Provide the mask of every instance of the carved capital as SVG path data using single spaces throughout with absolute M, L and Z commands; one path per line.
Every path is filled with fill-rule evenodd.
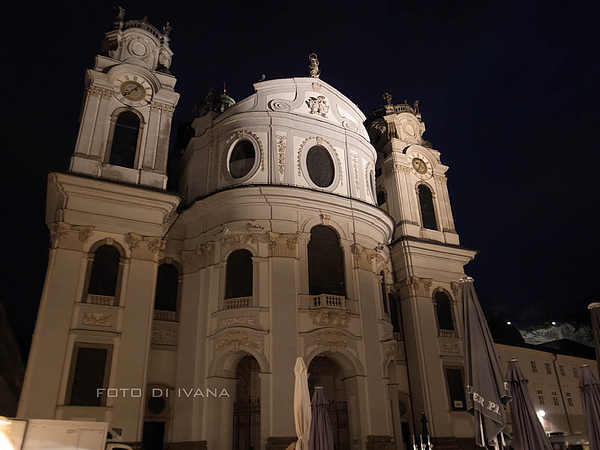
M 450 283 L 451 289 L 454 295 L 455 299 L 459 299 L 458 298 L 460 291 L 460 284 L 461 283 L 454 281 Z
M 137 259 L 150 260 L 157 261 L 160 254 L 165 251 L 166 241 L 159 237 L 155 237 L 145 236 L 130 232 L 126 237 L 126 241 L 131 251 L 132 258 Z
M 369 249 L 364 247 L 357 243 L 356 243 L 351 246 L 352 253 L 354 256 L 354 267 L 363 269 L 375 272 L 377 267 L 374 267 L 374 262 L 378 263 L 377 265 L 382 262 L 385 264 L 383 257 L 377 250 L 373 249 Z
M 56 222 L 49 225 L 50 231 L 50 240 L 52 248 L 66 248 L 74 250 L 82 250 L 84 245 L 89 239 L 94 228 L 91 226 L 81 226 L 73 225 L 62 222 Z
M 284 234 L 269 232 L 268 235 L 270 251 L 272 257 L 287 257 L 294 258 L 298 257 L 298 246 L 299 238 L 298 234 Z

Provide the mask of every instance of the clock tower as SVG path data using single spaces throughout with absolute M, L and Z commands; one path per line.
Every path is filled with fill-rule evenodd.
M 426 413 L 430 423 L 430 431 L 438 444 L 458 445 L 460 449 L 472 433 L 469 415 L 451 413 L 466 410 L 464 395 L 463 327 L 461 321 L 461 302 L 459 281 L 464 275 L 464 266 L 475 257 L 476 251 L 461 246 L 454 224 L 445 176 L 448 167 L 441 162 L 440 154 L 423 136 L 425 130 L 418 104 L 392 104 L 391 94 L 384 94 L 385 106 L 374 114 L 369 123 L 369 136 L 378 153 L 377 170 L 377 197 L 379 206 L 388 212 L 395 222 L 394 234 L 390 247 L 395 279 L 394 290 L 398 295 L 400 313 L 403 325 L 402 336 L 406 353 L 405 370 L 410 386 L 413 423 L 419 423 L 422 411 Z M 445 408 L 440 407 L 441 399 L 446 399 Z
M 85 83 L 86 89 L 76 150 L 69 169 L 73 172 L 156 188 L 165 188 L 167 179 L 166 171 L 169 139 L 172 117 L 179 95 L 174 90 L 176 79 L 169 70 L 173 53 L 169 47 L 169 36 L 170 28 L 168 24 L 160 31 L 145 20 L 147 19 L 124 21 L 125 11 L 119 6 L 113 29 L 107 32 L 102 47 L 102 53 L 95 58 L 94 68 L 87 71 Z

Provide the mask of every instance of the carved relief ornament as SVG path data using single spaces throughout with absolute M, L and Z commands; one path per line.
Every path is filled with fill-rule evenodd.
M 309 312 L 309 317 L 312 321 L 314 326 L 325 327 L 330 327 L 347 328 L 350 321 L 350 317 L 348 315 L 345 311 L 339 311 L 323 309 L 318 310 Z
M 224 247 L 228 247 L 232 246 L 237 249 L 243 244 L 252 244 L 256 243 L 259 239 L 259 234 L 255 233 L 250 234 L 243 234 L 227 235 L 221 239 L 222 244 Z
M 414 291 L 416 293 L 422 285 L 425 290 L 429 292 L 431 288 L 433 283 L 431 278 L 421 278 L 414 276 L 408 276 L 400 282 L 401 286 L 406 287 L 412 288 Z
M 327 346 L 329 351 L 334 352 L 340 347 L 344 348 L 347 347 L 347 339 L 345 334 L 341 332 L 331 330 L 333 331 L 323 331 L 318 334 L 317 340 L 317 344 L 321 346 Z
M 226 349 L 230 349 L 233 351 L 239 351 L 242 346 L 253 348 L 256 350 L 260 350 L 260 344 L 258 341 L 252 340 L 247 332 L 243 331 L 231 331 L 226 333 L 222 340 L 216 348 L 216 352 L 220 352 Z
M 351 246 L 351 250 L 354 257 L 355 267 L 371 271 L 377 271 L 381 267 L 385 268 L 386 264 L 386 258 L 381 254 L 382 248 L 381 246 L 381 250 L 375 249 L 369 249 L 364 247 L 357 243 L 356 243 Z M 375 269 L 373 265 L 374 261 L 376 264 Z
M 214 242 L 209 242 L 207 243 L 197 245 L 195 249 L 181 252 L 181 257 L 184 269 L 187 272 L 193 272 L 212 263 L 212 256 L 214 253 Z
M 113 315 L 111 314 L 100 313 L 90 312 L 85 312 L 83 316 L 82 322 L 84 325 L 88 325 L 108 327 L 112 326 L 112 321 Z
M 279 171 L 282 176 L 285 170 L 285 162 L 286 144 L 287 146 L 286 139 L 287 139 L 286 135 L 276 135 L 276 144 L 277 148 L 278 160 Z

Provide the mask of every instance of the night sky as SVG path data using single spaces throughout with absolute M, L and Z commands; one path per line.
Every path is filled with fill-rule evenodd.
M 238 101 L 253 93 L 253 85 L 264 73 L 268 79 L 308 76 L 308 54 L 317 52 L 323 79 L 358 104 L 365 114 L 383 105 L 382 94 L 390 91 L 395 103 L 419 101 L 427 131 L 424 136 L 442 155 L 442 162 L 450 167 L 447 176 L 455 222 L 463 245 L 480 250 L 476 259 L 465 268 L 474 279 L 480 299 L 518 325 L 588 317 L 587 303 L 600 300 L 598 292 L 600 240 L 598 236 L 600 194 L 596 172 L 600 166 L 598 138 L 599 123 L 600 49 L 595 2 L 515 1 L 494 2 L 422 1 L 359 2 L 347 1 L 289 1 L 223 2 L 122 2 L 128 20 L 145 17 L 159 29 L 169 20 L 174 56 L 171 71 L 178 79 L 176 90 L 182 95 L 174 117 L 178 122 L 194 119 L 193 105 L 205 97 L 212 85 L 218 92 L 225 81 L 228 94 Z M 86 68 L 91 68 L 105 31 L 110 29 L 114 15 L 113 4 L 105 1 L 59 2 L 22 2 L 3 6 L 4 23 L 3 32 L 4 141 L 2 147 L 4 177 L 2 201 L 2 300 L 17 337 L 24 343 L 33 330 L 46 269 L 49 233 L 44 221 L 47 172 L 67 170 L 76 141 Z

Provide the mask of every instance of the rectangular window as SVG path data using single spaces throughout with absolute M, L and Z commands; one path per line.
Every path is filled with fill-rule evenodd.
M 537 369 L 536 362 L 532 360 L 531 363 L 532 370 L 533 372 L 537 372 Z
M 105 406 L 105 394 L 97 391 L 101 388 L 107 389 L 108 384 L 108 378 L 112 353 L 112 345 L 85 343 L 77 342 L 74 347 L 67 393 L 67 404 L 73 406 Z
M 547 374 L 552 374 L 550 363 L 546 362 L 545 365 L 546 370 Z
M 566 392 L 565 394 L 567 401 L 568 406 L 572 407 L 573 406 L 573 402 L 572 397 L 570 392 Z
M 565 372 L 564 365 L 560 364 L 562 365 L 559 365 L 559 371 L 561 376 L 565 376 Z
M 537 393 L 540 406 L 545 404 L 544 400 L 543 393 L 542 389 L 537 389 Z
M 450 402 L 451 411 L 462 411 L 466 410 L 466 399 L 463 378 L 463 368 L 458 368 L 446 367 L 445 369 L 446 379 Z
M 577 378 L 579 377 L 578 372 L 578 371 L 577 367 L 573 367 L 573 369 L 574 377 Z
M 554 405 L 559 406 L 559 399 L 556 391 L 551 391 L 551 392 L 553 399 Z

